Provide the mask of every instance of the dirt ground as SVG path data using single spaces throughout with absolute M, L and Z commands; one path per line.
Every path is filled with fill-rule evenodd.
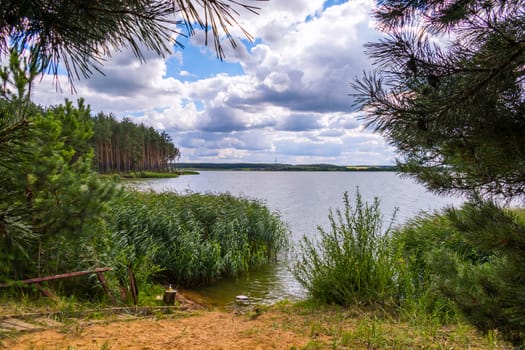
M 288 327 L 286 319 L 290 316 L 279 312 L 263 312 L 256 308 L 249 306 L 226 311 L 210 311 L 198 297 L 187 298 L 179 293 L 176 298 L 185 311 L 168 314 L 159 314 L 155 316 L 139 317 L 117 315 L 94 321 L 75 319 L 62 323 L 52 322 L 52 326 L 21 332 L 18 336 L 0 340 L 0 349 L 27 350 L 51 349 L 56 350 L 69 349 L 114 350 L 122 349 L 131 350 L 176 349 L 277 349 L 303 348 L 308 342 L 310 337 Z
M 211 311 L 205 311 L 190 317 L 167 319 L 147 319 L 128 321 L 115 321 L 108 324 L 100 324 L 84 326 L 66 331 L 52 329 L 23 335 L 15 339 L 4 342 L 5 349 L 22 349 L 122 349 L 133 350 L 170 349 L 289 349 L 295 346 L 301 348 L 308 342 L 309 337 L 283 329 L 277 314 L 263 314 L 255 319 L 251 316 L 225 312 Z
M 120 312 L 87 318 L 78 317 L 58 318 L 28 318 L 0 315 L 0 349 L 27 350 L 77 350 L 82 349 L 99 350 L 216 349 L 240 350 L 245 349 L 404 349 L 426 348 L 449 349 L 510 349 L 503 343 L 498 343 L 497 339 L 482 338 L 470 328 L 459 325 L 453 326 L 431 327 L 375 317 L 373 312 L 369 314 L 361 309 L 328 309 L 316 310 L 296 308 L 291 304 L 278 307 L 242 306 L 230 308 L 226 311 L 211 310 L 201 300 L 177 294 L 178 310 L 157 310 L 146 314 Z M 8 326 L 18 327 L 6 332 Z

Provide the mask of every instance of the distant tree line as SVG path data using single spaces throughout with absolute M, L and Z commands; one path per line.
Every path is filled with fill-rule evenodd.
M 100 113 L 94 117 L 94 135 L 91 141 L 95 151 L 94 163 L 97 171 L 102 173 L 113 172 L 152 171 L 169 171 L 173 169 L 174 163 L 180 156 L 179 148 L 174 146 L 170 137 L 167 133 L 157 131 L 153 128 L 135 124 L 127 118 L 119 122 L 111 115 Z
M 250 171 L 396 171 L 397 167 L 388 165 L 372 166 L 362 165 L 354 166 L 342 166 L 330 164 L 299 164 L 295 165 L 291 164 L 273 163 L 177 163 L 177 169 L 206 170 L 227 170 Z

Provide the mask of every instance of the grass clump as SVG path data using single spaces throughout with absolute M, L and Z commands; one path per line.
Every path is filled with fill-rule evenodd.
M 329 217 L 330 225 L 329 231 L 318 227 L 319 235 L 317 240 L 312 240 L 304 236 L 300 244 L 300 249 L 293 267 L 293 273 L 298 280 L 307 290 L 312 297 L 326 303 L 334 303 L 344 305 L 364 305 L 372 303 L 388 304 L 397 297 L 395 259 L 390 245 L 391 223 L 384 231 L 381 213 L 379 209 L 380 201 L 376 198 L 371 205 L 363 201 L 359 191 L 356 196 L 355 207 L 351 206 L 348 192 L 343 197 L 344 206 L 343 210 L 330 211 Z
M 109 231 L 111 235 L 107 241 L 110 248 L 107 255 L 112 259 L 111 264 L 119 266 L 123 276 L 127 267 L 131 265 L 137 275 L 143 275 L 142 281 L 151 280 L 170 283 L 178 286 L 191 287 L 210 283 L 222 277 L 239 275 L 276 261 L 278 252 L 285 246 L 288 230 L 277 215 L 273 213 L 259 201 L 240 198 L 227 194 L 188 194 L 141 192 L 130 191 L 112 203 L 112 214 L 109 220 Z
M 451 231 L 448 219 L 441 215 L 421 215 L 402 227 L 393 228 L 394 214 L 388 226 L 384 229 L 379 199 L 375 198 L 371 204 L 363 202 L 361 195 L 357 192 L 354 206 L 350 202 L 348 193 L 344 194 L 343 200 L 344 208 L 329 212 L 330 230 L 318 228 L 319 234 L 317 241 L 304 237 L 293 270 L 294 275 L 307 290 L 311 297 L 320 303 L 332 303 L 349 306 L 368 306 L 385 308 L 399 312 L 408 320 L 418 324 L 423 318 L 430 323 L 435 322 L 440 323 L 455 322 L 457 318 L 456 308 L 451 300 L 438 292 L 435 269 L 430 262 L 431 253 L 441 247 L 461 247 L 458 236 Z

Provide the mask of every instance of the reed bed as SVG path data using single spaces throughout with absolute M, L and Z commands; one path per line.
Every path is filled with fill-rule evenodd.
M 233 196 L 229 194 L 205 194 L 191 193 L 182 195 L 171 192 L 159 193 L 129 191 L 112 203 L 108 231 L 114 236 L 109 240 L 113 246 L 109 253 L 114 259 L 113 265 L 128 266 L 132 265 L 139 281 L 153 280 L 157 282 L 171 283 L 183 287 L 191 287 L 207 284 L 226 276 L 238 276 L 276 261 L 279 251 L 286 247 L 288 229 L 277 213 L 271 212 L 261 201 Z

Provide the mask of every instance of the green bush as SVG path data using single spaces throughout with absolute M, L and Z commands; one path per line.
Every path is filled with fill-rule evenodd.
M 455 302 L 468 321 L 484 332 L 495 329 L 515 345 L 523 345 L 525 332 L 525 223 L 510 211 L 503 209 L 492 202 L 475 199 L 459 210 L 448 210 L 447 215 L 463 240 L 476 254 L 475 260 L 455 251 L 444 252 L 442 260 L 450 261 L 451 269 L 439 274 L 440 289 Z M 438 260 L 436 264 L 442 263 Z
M 101 180 L 91 168 L 93 153 L 88 141 L 93 134 L 89 108 L 80 99 L 76 106 L 68 101 L 63 105 L 54 106 L 45 110 L 27 101 L 24 108 L 16 107 L 17 103 L 0 99 L 0 134 L 4 132 L 16 139 L 4 144 L 0 142 L 0 280 L 17 280 L 81 270 L 85 268 L 84 259 L 90 259 L 82 248 L 101 233 L 102 227 L 101 216 L 108 201 L 116 191 L 114 182 Z M 25 122 L 18 126 L 16 116 L 17 112 L 24 113 Z M 21 128 L 20 133 L 10 135 L 10 128 Z M 73 280 L 60 282 L 64 285 L 75 284 Z
M 380 202 L 376 197 L 372 204 L 364 203 L 358 191 L 355 202 L 355 209 L 351 206 L 347 192 L 343 196 L 344 209 L 329 212 L 330 230 L 325 230 L 318 227 L 319 235 L 317 242 L 304 236 L 299 249 L 293 268 L 293 274 L 313 298 L 328 303 L 335 303 L 344 305 L 367 304 L 390 304 L 398 299 L 396 285 L 398 278 L 397 263 L 390 244 L 391 222 L 387 229 L 383 231 L 382 217 L 379 207 Z

